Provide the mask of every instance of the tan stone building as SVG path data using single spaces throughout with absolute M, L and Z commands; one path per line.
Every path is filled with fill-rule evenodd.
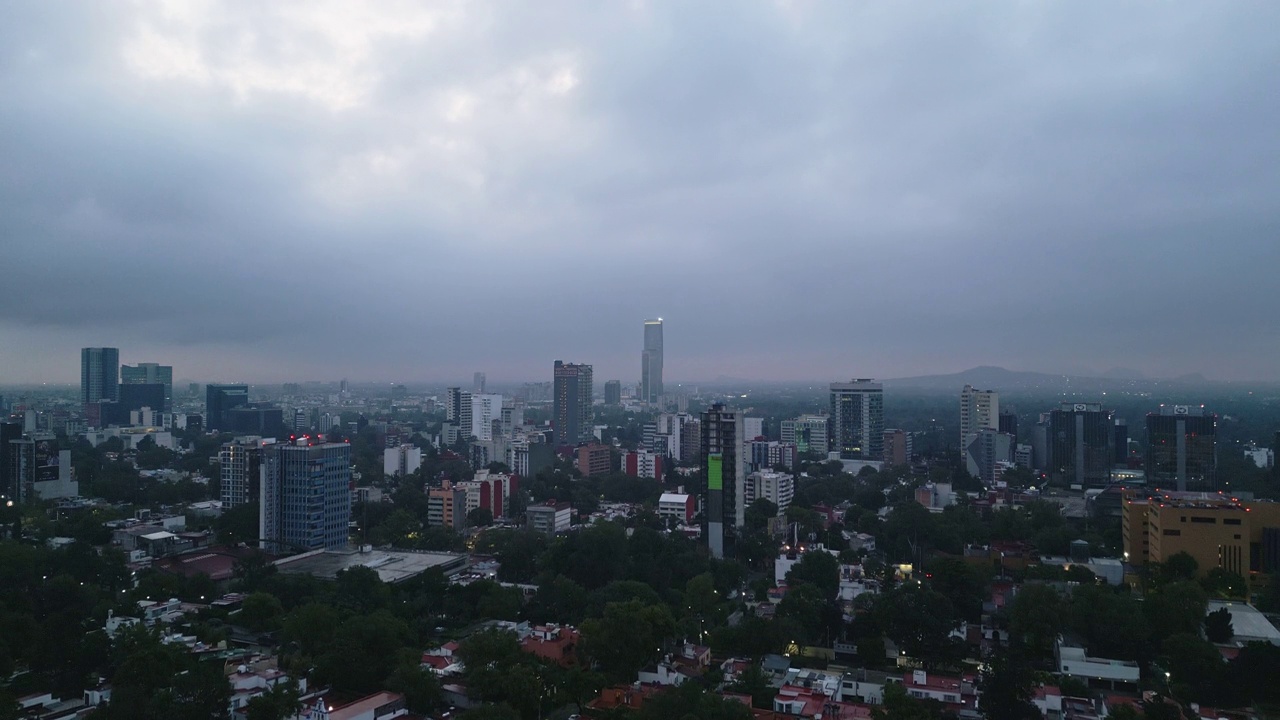
M 1225 495 L 1201 493 L 1170 493 L 1149 498 L 1133 496 L 1126 499 L 1123 506 L 1122 525 L 1123 548 L 1126 561 L 1134 565 L 1164 562 L 1181 551 L 1197 560 L 1201 576 L 1218 567 L 1248 577 L 1252 574 L 1267 573 L 1280 569 L 1280 503 L 1265 501 L 1242 502 Z

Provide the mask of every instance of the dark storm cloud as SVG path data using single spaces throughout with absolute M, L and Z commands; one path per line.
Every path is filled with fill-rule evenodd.
M 55 10 L 42 3 L 12 5 L 0 30 L 0 222 L 4 292 L 0 294 L 0 380 L 70 380 L 80 345 L 120 344 L 125 361 L 170 360 L 191 377 L 269 379 L 336 376 L 400 379 L 463 377 L 475 367 L 516 380 L 544 376 L 553 357 L 597 363 L 597 375 L 634 380 L 643 317 L 667 317 L 668 374 L 675 378 L 892 376 L 994 363 L 1029 369 L 1136 367 L 1155 373 L 1275 379 L 1276 219 L 1280 51 L 1269 35 L 1280 14 L 1272 4 L 1048 4 L 652 3 L 378 6 L 379 18 L 363 5 L 92 5 Z

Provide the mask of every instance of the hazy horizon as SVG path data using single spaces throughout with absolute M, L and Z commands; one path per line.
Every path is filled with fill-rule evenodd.
M 892 383 L 922 379 L 958 377 L 954 392 L 958 392 L 963 382 L 961 376 L 970 371 L 991 369 L 1017 374 L 1029 373 L 1054 377 L 1067 377 L 1102 381 L 1150 383 L 1180 383 L 1190 387 L 1220 385 L 1241 385 L 1278 386 L 1280 382 L 1260 379 L 1226 380 L 1194 373 L 1173 377 L 1159 377 L 1125 374 L 1122 369 L 1096 373 L 1077 373 L 1005 368 L 996 366 L 978 366 L 959 370 L 915 376 L 871 377 L 874 381 Z M 289 383 L 309 385 L 336 385 L 344 379 L 354 387 L 400 384 L 417 388 L 459 386 L 469 390 L 472 386 L 473 377 L 462 378 L 425 378 L 373 379 L 356 377 L 267 379 L 244 377 L 205 379 L 178 377 L 174 379 L 175 393 L 182 394 L 189 383 L 205 384 L 212 383 L 247 384 L 253 386 L 278 386 Z M 751 384 L 762 386 L 824 388 L 831 382 L 845 382 L 859 376 L 849 375 L 825 378 L 768 379 L 726 376 L 697 379 L 674 378 L 666 380 L 667 392 L 678 393 L 681 386 L 703 386 L 719 389 L 729 386 Z M 550 374 L 545 377 L 510 378 L 488 374 L 486 380 L 489 389 L 511 389 L 526 383 L 552 381 Z M 78 390 L 80 382 L 63 380 L 50 382 L 0 382 L 0 389 L 12 388 L 50 387 Z M 624 386 L 637 384 L 618 377 L 603 377 L 597 373 L 595 379 L 596 393 L 603 393 L 604 382 L 620 380 Z M 951 389 L 923 388 L 951 394 Z M 989 389 L 1009 392 L 995 383 Z M 922 389 L 905 385 L 904 389 Z M 1028 392 L 1022 388 L 1011 392 Z
M 0 385 L 76 382 L 81 346 L 120 347 L 122 363 L 163 362 L 185 377 L 276 383 L 318 378 L 414 382 L 486 371 L 492 383 L 550 379 L 553 359 L 594 364 L 597 380 L 639 381 L 643 319 L 664 317 L 666 384 L 724 377 L 788 383 L 946 374 L 983 365 L 1077 373 L 1132 367 L 1153 378 L 1201 373 L 1211 380 L 1280 382 L 1275 273 L 1279 265 L 1280 134 L 1280 45 L 1271 37 L 1280 5 L 1266 3 L 897 5 L 802 2 L 684 4 L 637 1 L 605 5 L 432 3 L 327 4 L 13 3 L 0 30 L 0 82 L 9 112 L 0 112 L 0 227 Z

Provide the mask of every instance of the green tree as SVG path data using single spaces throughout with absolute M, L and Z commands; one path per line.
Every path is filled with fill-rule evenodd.
M 1196 577 L 1199 568 L 1198 563 L 1193 556 L 1185 552 L 1180 552 L 1171 556 L 1163 563 L 1154 563 L 1148 568 L 1148 572 L 1155 586 L 1184 581 L 1193 581 Z
M 611 603 L 605 608 L 604 617 L 586 620 L 582 626 L 582 649 L 585 655 L 595 661 L 607 678 L 619 682 L 631 682 L 637 671 L 660 655 L 663 648 L 675 632 L 675 622 L 666 605 L 646 605 L 637 599 L 622 603 Z
M 467 522 L 469 527 L 487 527 L 493 524 L 494 517 L 492 511 L 487 508 L 477 508 L 467 513 Z
M 1148 593 L 1144 603 L 1144 611 L 1154 638 L 1159 641 L 1178 633 L 1197 633 L 1200 629 L 1207 610 L 1207 597 L 1200 585 L 1192 581 L 1182 580 L 1162 586 L 1158 590 Z
M 509 669 L 524 661 L 515 633 L 490 628 L 473 634 L 460 643 L 457 655 L 464 665 L 466 685 L 473 697 L 482 701 L 497 701 L 505 699 L 503 685 Z
M 1014 640 L 1025 645 L 1030 656 L 1040 659 L 1052 657 L 1055 640 L 1065 627 L 1066 603 L 1062 596 L 1049 584 L 1026 583 L 1020 590 L 1009 607 L 1009 631 Z
M 423 527 L 422 522 L 407 510 L 398 508 L 391 513 L 377 526 L 370 529 L 369 535 L 373 543 L 377 545 L 392 545 L 398 547 L 411 547 L 416 545 L 415 541 Z
M 826 598 L 834 598 L 839 590 L 839 561 L 833 554 L 819 550 L 814 550 L 803 554 L 787 573 L 786 581 L 789 588 L 797 588 L 803 585 L 812 585 Z
M 484 704 L 468 709 L 460 716 L 460 720 L 521 720 L 521 716 L 513 707 L 505 704 Z
M 1174 700 L 1158 694 L 1142 701 L 1142 714 L 1143 720 L 1184 720 L 1182 709 Z
M 791 640 L 804 646 L 831 642 L 835 637 L 841 621 L 840 609 L 835 603 L 833 597 L 825 596 L 817 586 L 812 584 L 804 584 L 789 589 L 777 608 L 777 618 L 792 634 Z
M 687 682 L 681 685 L 662 691 L 648 698 L 636 715 L 637 720 L 684 720 L 689 717 L 698 720 L 749 720 L 753 717 L 750 709 L 741 703 L 723 698 L 706 690 L 697 683 Z
M 874 707 L 872 712 L 875 720 L 940 720 L 941 712 L 937 703 L 933 701 L 923 701 L 910 697 L 901 684 L 897 683 L 889 683 L 884 686 L 883 701 L 881 705 Z
M 539 582 L 538 589 L 525 608 L 529 618 L 540 623 L 554 622 L 577 625 L 584 616 L 588 602 L 587 592 L 579 585 L 568 578 L 557 575 Z
M 1040 720 L 1042 714 L 1032 702 L 1035 677 L 1031 667 L 1019 646 L 1015 644 L 998 650 L 988 659 L 988 668 L 981 677 L 982 706 L 985 717 L 991 720 Z
M 951 557 L 937 557 L 928 562 L 925 566 L 929 587 L 947 597 L 963 618 L 971 622 L 978 622 L 982 613 L 983 602 L 987 595 L 987 587 L 986 578 L 982 572 L 959 558 Z
M 385 610 L 379 610 L 369 615 L 354 615 L 345 620 L 334 634 L 333 640 L 316 658 L 315 676 L 318 681 L 341 690 L 359 693 L 370 693 L 381 689 L 394 670 L 405 658 L 404 642 L 409 636 L 409 629 L 405 622 Z
M 361 613 L 370 613 L 387 605 L 391 597 L 390 588 L 382 582 L 376 570 L 358 564 L 336 574 L 336 597 L 340 604 Z
M 1080 585 L 1073 590 L 1068 612 L 1068 629 L 1081 637 L 1092 654 L 1124 660 L 1139 660 L 1145 656 L 1149 635 L 1148 624 L 1143 615 L 1143 607 L 1126 591 L 1118 592 L 1108 587 L 1099 585 Z
M 201 662 L 182 648 L 161 643 L 159 634 L 145 627 L 124 628 L 116 637 L 111 678 L 113 693 L 109 703 L 95 712 L 95 717 L 101 720 L 116 720 L 120 718 L 139 718 L 143 720 L 223 720 L 230 700 L 230 686 L 223 673 L 221 663 Z
M 262 588 L 277 571 L 276 566 L 261 552 L 254 553 L 234 562 L 233 573 L 237 581 L 240 590 L 252 593 Z
M 407 708 L 412 712 L 425 714 L 433 711 L 441 702 L 441 689 L 439 681 L 434 674 L 422 669 L 419 665 L 411 662 L 399 665 L 386 683 L 388 688 L 405 696 Z
M 1168 637 L 1161 646 L 1164 665 L 1170 674 L 1169 681 L 1176 697 L 1209 703 L 1217 698 L 1212 693 L 1224 680 L 1223 675 L 1225 667 L 1220 654 L 1213 644 L 1194 633 L 1180 633 Z
M 1205 616 L 1204 625 L 1205 635 L 1210 642 L 1217 643 L 1227 643 L 1234 634 L 1229 608 L 1224 607 L 1209 613 Z
M 1273 572 L 1269 576 L 1261 593 L 1254 603 L 1258 610 L 1269 613 L 1280 613 L 1280 572 Z M 1276 467 L 1280 468 L 1280 464 Z
M 718 593 L 715 587 L 714 578 L 711 573 L 704 573 L 690 579 L 686 585 L 684 593 L 684 605 L 691 616 L 709 619 L 715 616 L 720 600 Z
M 751 663 L 746 669 L 741 672 L 736 680 L 727 687 L 730 692 L 751 695 L 753 707 L 772 710 L 773 706 L 773 699 L 779 691 L 772 684 L 771 680 L 756 663 Z
M 1201 585 L 1210 596 L 1227 599 L 1245 599 L 1248 595 L 1248 582 L 1243 576 L 1220 567 L 1216 567 L 1211 569 L 1201 581 Z
M 298 686 L 290 679 L 275 684 L 271 689 L 261 695 L 250 699 L 246 706 L 246 714 L 247 720 L 286 720 L 293 717 L 302 707 Z
M 949 635 L 959 624 L 959 618 L 949 600 L 941 594 L 913 583 L 908 583 L 879 596 L 873 608 L 873 615 L 888 636 L 910 657 L 920 660 L 928 668 L 947 665 L 958 660 L 962 650 Z
M 566 669 L 558 670 L 556 684 L 564 701 L 575 705 L 579 713 L 583 712 L 584 704 L 597 695 L 605 684 L 605 679 L 602 674 L 585 668 L 579 665 L 574 665 Z
M 273 629 L 278 625 L 279 618 L 283 613 L 283 608 L 280 600 L 273 595 L 263 592 L 256 592 L 247 596 L 242 603 L 240 611 L 235 616 L 237 621 L 246 628 L 254 632 L 262 632 Z
M 746 530 L 750 533 L 761 533 L 766 532 L 769 520 L 778 515 L 777 505 L 765 498 L 757 498 L 744 510 Z
M 286 616 L 283 625 L 283 636 L 286 640 L 296 644 L 304 655 L 314 658 L 331 644 L 340 622 L 340 617 L 336 609 L 326 604 L 312 602 L 295 609 Z

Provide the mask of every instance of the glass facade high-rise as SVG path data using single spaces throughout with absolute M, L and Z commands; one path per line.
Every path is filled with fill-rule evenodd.
M 1054 482 L 1083 488 L 1100 487 L 1109 484 L 1114 457 L 1115 428 L 1112 411 L 1103 409 L 1099 403 L 1066 403 L 1050 413 L 1047 442 L 1049 473 Z
M 166 387 L 161 383 L 124 383 L 118 388 L 119 400 L 115 411 L 120 414 L 120 422 L 125 423 L 129 422 L 128 413 L 148 408 L 156 412 L 162 412 L 166 404 Z
M 119 367 L 119 349 L 106 347 L 93 348 L 82 348 L 81 365 L 81 401 L 84 406 L 105 400 L 118 401 Z
M 1173 405 L 1162 405 L 1159 411 L 1147 415 L 1146 473 L 1148 485 L 1168 489 L 1175 487 L 1178 491 L 1216 489 L 1216 414 L 1206 412 L 1203 406 Z
M 803 415 L 795 420 L 784 420 L 780 425 L 780 438 L 783 443 L 795 443 L 798 453 L 813 453 L 825 457 L 828 452 L 829 427 L 828 416 L 822 415 Z
M 206 413 L 205 424 L 206 430 L 231 430 L 230 420 L 227 416 L 228 412 L 234 408 L 248 404 L 248 385 L 211 384 L 206 385 Z
M 617 380 L 610 380 L 605 383 L 604 388 L 604 404 L 612 406 L 620 405 L 622 396 L 621 393 L 621 382 Z
M 846 383 L 830 383 L 830 414 L 828 422 L 829 450 L 840 454 L 841 459 L 881 460 L 883 455 L 883 385 L 868 379 L 856 379 Z
M 268 445 L 263 448 L 260 499 L 260 535 L 268 552 L 281 552 L 323 549 L 344 549 L 348 544 L 351 507 L 351 446 L 346 443 L 325 443 L 303 438 L 294 442 Z
M 135 366 L 124 365 L 120 366 L 120 379 L 122 384 L 162 384 L 164 388 L 164 408 L 153 408 L 167 412 L 172 412 L 172 398 L 173 370 L 172 366 L 162 365 L 155 363 L 140 363 Z
M 566 363 L 556 359 L 553 368 L 553 425 L 555 445 L 575 445 L 591 437 L 593 382 L 593 369 L 592 365 Z
M 641 362 L 641 385 L 640 392 L 642 401 L 651 404 L 656 404 L 660 402 L 663 391 L 663 323 L 662 318 L 648 320 L 644 321 L 644 341 Z
M 699 423 L 702 476 L 701 492 L 704 504 L 702 532 L 713 558 L 733 557 L 738 529 L 745 524 L 745 508 L 742 502 L 746 463 L 741 456 L 742 450 L 743 419 L 741 414 L 727 409 L 721 404 L 715 404 L 701 414 Z

